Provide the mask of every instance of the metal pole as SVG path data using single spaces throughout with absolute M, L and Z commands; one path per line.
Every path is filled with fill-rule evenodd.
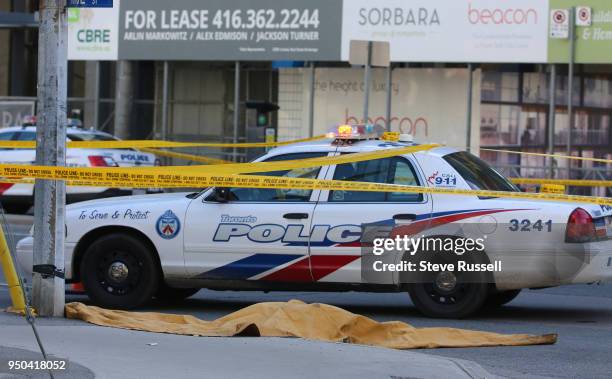
M 567 146 L 566 156 L 571 156 L 572 128 L 574 123 L 573 106 L 573 84 L 574 68 L 575 46 L 575 8 L 570 6 L 569 13 L 569 29 L 570 49 L 569 56 L 568 79 L 568 104 L 567 108 L 568 112 L 568 123 Z M 567 159 L 567 168 L 568 178 L 571 178 L 571 160 Z
M 470 152 L 471 148 L 472 119 L 472 108 L 473 86 L 473 67 L 472 63 L 468 63 L 468 68 L 469 74 L 468 72 L 467 105 L 467 113 L 466 120 L 467 126 L 466 139 L 466 143 L 467 151 Z
M 238 126 L 239 122 L 240 100 L 240 62 L 236 60 L 235 65 L 234 102 L 233 127 L 233 142 L 234 144 L 238 143 Z M 237 160 L 237 149 L 235 146 L 232 153 L 234 162 L 238 161 Z
M 94 91 L 93 118 L 93 127 L 97 130 L 99 126 L 99 121 L 100 99 L 100 61 L 95 61 L 94 85 Z
M 308 120 L 309 124 L 309 137 L 314 137 L 314 111 L 315 89 L 315 66 L 314 62 L 310 62 L 310 79 L 309 106 L 308 113 L 309 111 L 309 116 Z
M 368 41 L 367 50 L 367 59 L 364 71 L 364 99 L 363 122 L 364 124 L 368 124 L 369 106 L 370 80 L 371 82 L 371 69 L 372 47 L 372 41 Z
M 548 143 L 549 143 L 547 151 L 548 154 L 554 154 L 554 149 L 555 143 L 554 139 L 555 135 L 555 124 L 556 90 L 556 65 L 551 63 L 550 67 L 549 90 L 549 105 L 548 118 L 549 116 L 548 125 Z M 554 170 L 554 158 L 550 157 L 549 160 L 549 177 L 553 179 L 555 175 Z
M 130 122 L 132 110 L 133 92 L 133 81 L 134 77 L 133 72 L 133 62 L 124 60 L 117 62 L 115 99 L 114 134 L 120 138 L 125 139 L 130 139 Z
M 386 98 L 386 130 L 391 132 L 391 118 L 392 104 L 391 106 L 392 98 L 392 67 L 390 62 L 386 72 L 386 91 L 387 89 Z
M 65 0 L 42 0 L 40 10 L 38 65 L 38 100 L 39 108 L 37 133 L 36 159 L 37 165 L 58 166 L 65 166 L 66 139 L 67 65 L 67 22 L 65 10 Z M 64 260 L 65 212 L 65 185 L 64 181 L 40 180 L 36 179 L 35 183 L 34 226 L 34 265 L 49 265 L 55 275 L 42 275 L 36 272 L 33 276 L 33 304 L 39 315 L 63 317 L 65 301 Z
M 164 60 L 163 67 L 163 71 L 162 94 L 162 114 L 161 137 L 162 141 L 167 139 L 168 123 L 168 112 L 169 104 L 168 100 L 169 90 L 169 62 Z

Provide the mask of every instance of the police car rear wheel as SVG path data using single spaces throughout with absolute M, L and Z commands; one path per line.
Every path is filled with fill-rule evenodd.
M 427 283 L 414 283 L 409 285 L 409 291 L 412 301 L 420 312 L 429 317 L 440 318 L 461 318 L 466 317 L 474 313 L 480 309 L 484 303 L 487 297 L 488 287 L 487 283 L 464 283 L 458 282 L 452 288 L 436 282 Z
M 114 233 L 99 238 L 90 245 L 85 254 L 81 263 L 81 277 L 86 293 L 95 303 L 105 307 L 124 309 L 131 309 L 142 305 L 149 301 L 157 291 L 160 275 L 157 265 L 147 245 L 139 239 L 128 234 Z

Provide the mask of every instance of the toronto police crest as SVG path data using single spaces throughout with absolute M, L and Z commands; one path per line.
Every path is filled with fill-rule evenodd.
M 180 222 L 178 218 L 171 210 L 166 210 L 158 219 L 156 223 L 156 230 L 160 237 L 167 239 L 171 239 L 175 237 L 179 233 L 180 229 Z

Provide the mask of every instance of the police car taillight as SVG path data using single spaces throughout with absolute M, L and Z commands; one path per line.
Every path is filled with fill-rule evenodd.
M 596 231 L 593 219 L 588 212 L 581 208 L 576 208 L 570 215 L 568 221 L 566 231 L 566 243 L 582 243 L 591 241 L 596 238 Z
M 104 156 L 88 156 L 88 159 L 92 167 L 118 167 L 118 165 L 114 159 L 110 157 Z

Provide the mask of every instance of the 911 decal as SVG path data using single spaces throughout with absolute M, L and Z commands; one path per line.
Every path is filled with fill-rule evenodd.
M 440 173 L 439 171 L 435 171 L 427 178 L 427 182 L 438 187 L 457 187 L 457 178 L 455 174 L 451 173 Z
M 534 222 L 528 219 L 519 220 L 517 219 L 510 220 L 510 225 L 508 229 L 513 232 L 528 232 L 532 231 L 543 232 L 552 232 L 552 220 L 545 221 L 545 222 L 539 219 Z

